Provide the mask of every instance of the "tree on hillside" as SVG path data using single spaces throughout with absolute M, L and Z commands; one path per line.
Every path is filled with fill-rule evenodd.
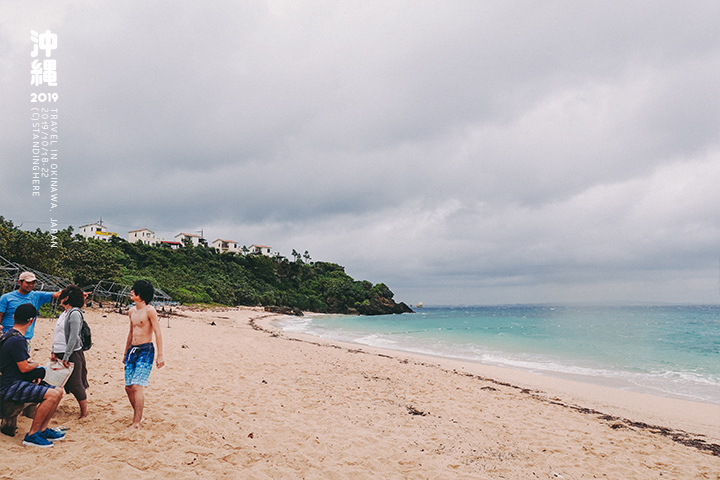
M 81 287 L 99 283 L 104 280 L 130 285 L 137 279 L 147 279 L 178 301 L 186 303 L 216 303 L 226 305 L 276 305 L 329 313 L 351 313 L 377 311 L 376 306 L 386 307 L 393 294 L 386 285 L 353 280 L 340 265 L 321 261 L 310 263 L 310 255 L 306 250 L 303 256 L 293 249 L 293 263 L 282 257 L 270 257 L 263 255 L 225 255 L 205 246 L 194 246 L 189 242 L 177 250 L 131 242 L 114 237 L 108 242 L 73 235 L 72 228 L 58 232 L 53 238 L 49 233 L 38 230 L 31 232 L 21 230 L 10 221 L 0 216 L 0 254 L 7 259 L 50 274 L 69 278 Z

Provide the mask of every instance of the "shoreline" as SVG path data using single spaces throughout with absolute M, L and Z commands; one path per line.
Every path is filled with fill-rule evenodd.
M 585 411 L 608 421 L 620 421 L 626 424 L 642 424 L 654 430 L 675 430 L 681 438 L 685 434 L 716 447 L 708 447 L 720 454 L 720 405 L 683 399 L 669 396 L 637 392 L 614 387 L 532 372 L 508 367 L 485 364 L 478 361 L 463 360 L 334 340 L 308 334 L 285 331 L 271 323 L 282 317 L 255 319 L 255 324 L 270 335 L 280 335 L 318 345 L 337 346 L 349 350 L 393 358 L 398 361 L 411 360 L 417 364 L 439 368 L 450 374 L 471 376 L 514 388 L 549 402 L 559 402 L 570 408 Z
M 697 359 L 697 363 L 682 358 L 674 365 L 670 357 L 646 353 L 653 350 L 646 347 L 643 354 L 631 356 L 644 361 L 639 363 L 624 358 L 628 350 L 601 343 L 599 347 L 591 345 L 592 354 L 587 355 L 582 351 L 574 351 L 570 348 L 549 349 L 541 335 L 539 348 L 532 343 L 514 344 L 515 340 L 498 341 L 480 336 L 476 339 L 471 331 L 465 339 L 454 336 L 446 337 L 443 332 L 436 337 L 432 333 L 438 325 L 429 326 L 425 323 L 415 326 L 413 322 L 398 322 L 400 328 L 393 328 L 392 322 L 382 319 L 375 330 L 372 321 L 360 317 L 358 329 L 353 328 L 352 316 L 337 314 L 317 314 L 306 311 L 306 320 L 290 316 L 274 325 L 289 332 L 296 332 L 335 341 L 398 352 L 402 354 L 444 359 L 463 363 L 491 366 L 585 384 L 696 403 L 720 406 L 720 387 L 716 363 L 710 363 L 711 357 Z M 453 324 L 452 311 L 450 328 L 441 328 L 438 330 L 465 330 Z M 482 326 L 475 327 L 469 326 L 467 330 L 483 330 Z M 334 327 L 335 320 L 333 316 L 337 317 L 339 328 Z M 708 345 L 701 345 L 697 351 L 703 351 Z M 523 333 L 520 337 L 534 338 Z M 320 319 L 316 325 L 312 318 Z M 653 322 L 656 325 L 670 322 Z M 610 348 L 604 353 L 604 347 Z

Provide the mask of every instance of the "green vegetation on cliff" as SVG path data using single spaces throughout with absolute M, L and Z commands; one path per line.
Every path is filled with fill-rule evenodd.
M 403 304 L 394 304 L 392 291 L 385 285 L 355 280 L 345 273 L 342 266 L 326 262 L 311 262 L 308 256 L 294 255 L 294 261 L 260 255 L 221 254 L 210 248 L 187 245 L 174 251 L 168 247 L 133 244 L 114 237 L 110 243 L 73 236 L 71 227 L 53 234 L 39 230 L 28 232 L 18 228 L 0 215 L 0 255 L 7 259 L 50 274 L 68 278 L 83 288 L 107 280 L 130 285 L 136 280 L 142 278 L 148 279 L 180 303 L 214 303 L 232 306 L 239 305 L 278 305 L 318 312 L 375 314 L 380 313 L 399 313 L 408 308 Z

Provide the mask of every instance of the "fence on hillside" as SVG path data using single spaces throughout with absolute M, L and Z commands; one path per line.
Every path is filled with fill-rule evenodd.
M 0 295 L 18 289 L 19 274 L 26 271 L 32 272 L 37 278 L 35 289 L 39 291 L 49 291 L 54 292 L 60 290 L 73 283 L 69 279 L 48 274 L 8 260 L 0 255 Z M 108 280 L 103 280 L 98 284 L 82 287 L 84 291 L 88 293 L 88 300 L 96 302 L 102 306 L 104 301 L 109 306 L 121 308 L 133 303 L 130 298 L 130 292 L 132 287 Z M 163 305 L 172 305 L 176 304 L 169 295 L 156 287 L 152 304 Z M 57 306 L 57 300 L 53 300 L 51 307 L 51 313 Z

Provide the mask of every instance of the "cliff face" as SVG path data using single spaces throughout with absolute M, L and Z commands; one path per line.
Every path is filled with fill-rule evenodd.
M 366 304 L 357 305 L 357 308 L 345 308 L 337 303 L 331 311 L 326 311 L 321 313 L 332 313 L 358 315 L 382 315 L 408 313 L 414 313 L 414 311 L 403 302 L 397 303 L 391 299 L 382 297 L 371 300 Z M 286 306 L 264 306 L 265 311 L 287 315 L 303 316 L 303 312 L 300 309 Z
M 414 313 L 414 311 L 403 302 L 397 303 L 393 300 L 385 297 L 378 297 L 370 300 L 368 304 L 362 304 L 357 306 L 357 312 L 362 315 L 382 315 L 408 313 Z

